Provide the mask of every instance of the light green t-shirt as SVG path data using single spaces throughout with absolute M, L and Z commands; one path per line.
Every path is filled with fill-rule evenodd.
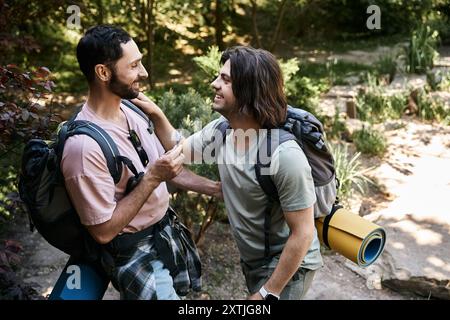
M 236 150 L 232 141 L 233 131 L 227 133 L 225 144 L 213 153 L 215 160 L 218 164 L 225 204 L 227 210 L 232 232 L 238 246 L 242 260 L 250 266 L 258 266 L 264 258 L 264 212 L 270 201 L 257 181 L 255 170 L 258 149 L 260 149 L 267 133 L 266 130 L 260 130 L 254 137 L 253 142 L 247 152 Z M 275 148 L 271 158 L 270 173 L 279 193 L 280 203 L 275 204 L 271 217 L 270 244 L 271 254 L 280 254 L 290 234 L 290 231 L 282 212 L 296 211 L 313 206 L 316 200 L 310 166 L 302 150 L 295 141 L 288 141 Z M 203 159 L 210 157 L 213 137 L 220 139 L 216 126 L 225 119 L 222 117 L 211 122 L 201 130 L 188 138 L 187 142 L 197 154 L 203 154 Z M 320 268 L 323 264 L 320 252 L 320 244 L 315 230 L 314 239 L 301 265 L 302 267 L 313 270 Z M 266 158 L 260 157 L 262 163 L 268 163 Z

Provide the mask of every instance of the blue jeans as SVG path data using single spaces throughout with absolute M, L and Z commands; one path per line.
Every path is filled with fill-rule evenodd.
M 169 273 L 168 269 L 164 267 L 163 263 L 159 260 L 153 260 L 151 263 L 154 271 L 154 275 L 156 283 L 156 295 L 158 300 L 178 300 L 180 299 L 176 293 L 173 284 L 173 280 Z

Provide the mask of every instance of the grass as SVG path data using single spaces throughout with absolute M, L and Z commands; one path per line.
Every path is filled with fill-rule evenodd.
M 329 83 L 329 86 L 342 84 L 346 83 L 344 79 L 351 75 L 356 75 L 365 72 L 369 72 L 374 70 L 374 68 L 370 66 L 362 64 L 345 62 L 346 61 L 331 61 L 327 63 L 316 63 L 306 62 L 300 64 L 300 68 L 299 75 L 311 78 L 314 81 L 318 81 L 326 79 Z

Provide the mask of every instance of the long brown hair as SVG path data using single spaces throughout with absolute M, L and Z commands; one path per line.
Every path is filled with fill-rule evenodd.
M 287 103 L 283 88 L 283 79 L 280 67 L 275 57 L 268 51 L 261 49 L 256 49 L 251 47 L 238 46 L 227 49 L 222 55 L 221 62 L 223 64 L 230 59 L 230 73 L 233 93 L 235 97 L 240 112 L 252 114 L 254 117 L 263 128 L 275 128 L 285 121 L 287 109 Z

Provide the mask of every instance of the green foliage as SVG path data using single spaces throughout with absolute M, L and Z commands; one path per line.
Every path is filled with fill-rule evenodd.
M 319 94 L 323 91 L 322 86 L 311 79 L 307 77 L 298 75 L 298 71 L 300 70 L 299 61 L 296 57 L 288 60 L 279 60 L 280 66 L 282 71 L 285 88 L 285 92 L 289 103 L 293 104 L 296 107 L 304 109 L 314 113 Z
M 420 91 L 417 96 L 416 102 L 418 109 L 418 114 L 422 119 L 427 120 L 435 120 L 441 122 L 445 124 L 449 122 L 450 118 L 450 108 L 444 106 L 443 102 L 439 99 L 430 97 L 428 93 L 424 91 Z
M 208 98 L 204 98 L 197 92 L 190 87 L 187 93 L 176 95 L 171 90 L 163 94 L 158 101 L 158 104 L 164 112 L 174 127 L 182 133 L 186 137 L 201 129 L 210 122 L 218 117 L 220 115 L 213 112 L 211 108 L 211 100 Z M 203 165 L 193 166 L 194 171 L 215 180 L 219 179 L 217 170 L 211 170 L 214 166 L 201 164 Z
M 18 175 L 20 168 L 20 157 L 22 148 L 20 144 L 19 146 L 12 150 L 8 150 L 7 158 L 5 154 L 0 160 L 0 232 L 4 223 L 12 218 L 16 214 L 22 212 L 21 201 L 18 194 L 17 184 L 18 180 Z
M 380 35 L 390 35 L 407 32 L 421 24 L 425 20 L 440 6 L 447 9 L 449 4 L 447 0 L 379 0 L 375 1 L 369 0 L 355 1 L 333 0 L 312 0 L 302 2 L 300 12 L 297 16 L 297 25 L 293 26 L 295 31 L 309 37 L 314 39 L 320 36 L 333 37 L 338 39 L 361 38 L 363 39 L 369 36 Z M 366 27 L 366 21 L 369 16 L 366 12 L 367 8 L 374 4 L 380 7 L 381 15 L 381 30 L 371 30 Z M 443 13 L 448 10 L 442 9 Z
M 282 72 L 283 78 L 283 82 L 285 86 L 286 95 L 288 96 L 292 94 L 295 90 L 294 76 L 295 76 L 299 69 L 299 60 L 296 58 L 292 58 L 287 60 L 280 59 L 279 62 L 280 68 Z
M 396 59 L 394 56 L 390 55 L 386 55 L 381 57 L 375 62 L 375 68 L 379 76 L 380 75 L 389 75 L 388 83 L 389 83 L 393 80 L 397 70 L 397 66 Z
M 411 73 L 424 73 L 433 67 L 433 63 L 434 59 L 438 56 L 436 49 L 438 41 L 438 33 L 436 30 L 432 30 L 429 25 L 425 26 L 421 26 L 416 30 L 412 34 L 410 38 L 408 47 L 406 49 L 406 59 L 407 71 Z
M 367 128 L 363 127 L 362 129 L 354 132 L 352 136 L 354 142 L 357 150 L 365 154 L 380 156 L 383 156 L 387 148 L 387 144 L 386 139 L 382 133 L 371 128 Z
M 211 107 L 211 99 L 202 97 L 195 89 L 190 88 L 186 93 L 176 95 L 172 90 L 164 93 L 157 101 L 160 107 L 164 112 L 174 127 L 178 130 L 186 137 L 195 132 L 200 130 L 207 124 L 219 116 L 217 113 L 213 113 Z M 195 241 L 201 241 L 206 230 L 215 220 L 224 218 L 223 204 L 216 199 L 202 195 L 198 195 L 177 189 L 172 198 L 172 204 L 187 226 L 191 229 L 196 232 Z M 219 180 L 219 175 L 217 165 L 211 164 L 195 164 L 188 167 L 195 173 L 213 180 Z
M 342 135 L 345 131 L 346 130 L 345 121 L 341 118 L 338 107 L 335 107 L 335 112 L 333 117 L 326 117 L 323 119 L 321 119 L 323 124 L 326 135 L 328 139 L 341 139 Z
M 439 70 L 435 72 L 427 72 L 427 82 L 429 86 L 432 91 L 450 91 L 450 71 L 444 72 L 446 71 Z
M 365 176 L 365 173 L 371 169 L 362 169 L 359 159 L 361 154 L 359 152 L 351 156 L 349 153 L 347 145 L 337 143 L 335 144 L 327 144 L 333 156 L 335 162 L 336 174 L 339 180 L 340 184 L 338 191 L 338 195 L 342 201 L 346 201 L 350 198 L 354 189 L 364 195 L 367 184 L 371 182 L 369 178 Z
M 192 58 L 197 65 L 205 74 L 208 79 L 214 79 L 218 74 L 221 68 L 220 61 L 222 53 L 217 46 L 211 46 L 208 50 L 207 54 L 202 56 Z
M 335 60 L 330 60 L 325 63 L 303 63 L 300 68 L 299 75 L 308 77 L 319 83 L 322 82 L 325 91 L 333 85 L 345 84 L 345 78 L 349 76 L 358 75 L 364 72 L 374 72 L 374 67 L 368 65 L 351 62 L 349 62 L 333 59 Z
M 379 81 L 376 76 L 367 72 L 366 89 L 358 94 L 356 98 L 357 112 L 359 119 L 373 123 L 378 123 L 388 119 L 397 119 L 401 117 L 407 104 L 407 96 L 401 94 L 387 95 L 384 93 Z
M 193 58 L 194 62 L 201 71 L 200 73 L 195 72 L 193 78 L 193 82 L 192 84 L 201 95 L 206 96 L 212 96 L 213 91 L 210 85 L 213 80 L 217 77 L 220 71 L 221 67 L 220 61 L 222 53 L 217 46 L 210 46 L 208 52 L 204 55 Z

